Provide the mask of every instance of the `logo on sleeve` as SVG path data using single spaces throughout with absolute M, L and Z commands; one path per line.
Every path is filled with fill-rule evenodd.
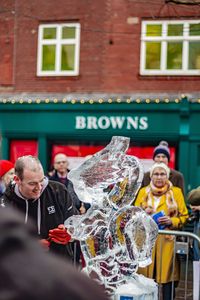
M 54 206 L 51 206 L 47 207 L 47 209 L 49 214 L 54 214 L 55 212 L 55 207 Z

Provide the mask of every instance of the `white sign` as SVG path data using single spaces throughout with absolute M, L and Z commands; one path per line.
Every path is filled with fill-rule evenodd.
M 89 129 L 89 130 L 93 129 L 97 130 L 98 129 L 106 130 L 107 129 L 121 129 L 123 128 L 129 130 L 133 129 L 136 130 L 147 130 L 148 128 L 148 117 L 144 116 L 133 116 L 135 117 L 129 116 L 104 116 L 104 115 L 99 117 L 93 116 L 76 116 L 76 121 L 75 128 L 78 129 Z

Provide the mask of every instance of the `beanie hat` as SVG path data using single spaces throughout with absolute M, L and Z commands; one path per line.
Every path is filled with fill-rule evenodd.
M 187 198 L 188 198 L 189 205 L 190 204 L 194 206 L 199 206 L 200 204 L 200 187 L 197 188 L 190 191 Z
M 164 154 L 168 159 L 169 162 L 170 160 L 170 150 L 168 146 L 168 143 L 165 141 L 161 141 L 157 147 L 155 147 L 153 154 L 153 159 L 154 159 L 156 155 L 160 154 Z
M 153 172 L 155 168 L 162 168 L 166 171 L 167 175 L 167 178 L 169 178 L 170 170 L 166 164 L 162 162 L 160 163 L 154 163 L 150 169 L 150 177 L 152 177 Z
M 14 164 L 11 162 L 7 160 L 0 160 L 0 178 L 2 177 L 9 171 L 13 168 L 14 168 Z

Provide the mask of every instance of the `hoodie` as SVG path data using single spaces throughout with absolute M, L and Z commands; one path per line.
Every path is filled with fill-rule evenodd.
M 58 227 L 59 224 L 63 224 L 66 219 L 73 215 L 78 214 L 67 189 L 64 185 L 58 182 L 47 181 L 44 186 L 39 199 L 34 200 L 30 199 L 25 199 L 19 192 L 16 184 L 9 185 L 6 190 L 2 198 L 4 206 L 11 206 L 19 210 L 23 213 L 25 223 L 33 222 L 35 227 L 35 233 L 42 239 L 48 239 L 49 230 Z M 51 243 L 50 250 L 63 254 L 66 253 L 67 256 L 71 255 L 71 249 L 69 249 L 70 244 L 66 246 L 54 243 Z

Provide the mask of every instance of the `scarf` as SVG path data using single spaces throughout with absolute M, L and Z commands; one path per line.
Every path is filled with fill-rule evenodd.
M 176 201 L 175 201 L 173 192 L 172 187 L 172 183 L 168 180 L 164 186 L 160 188 L 154 186 L 151 180 L 150 184 L 145 188 L 145 192 L 144 199 L 142 205 L 143 210 L 144 209 L 149 208 L 152 214 L 156 212 L 155 199 L 155 197 L 160 197 L 160 199 L 159 203 L 164 202 L 166 202 L 165 203 L 167 207 L 167 211 L 165 211 L 166 215 L 171 216 L 169 217 L 177 216 L 178 212 L 178 209 Z

